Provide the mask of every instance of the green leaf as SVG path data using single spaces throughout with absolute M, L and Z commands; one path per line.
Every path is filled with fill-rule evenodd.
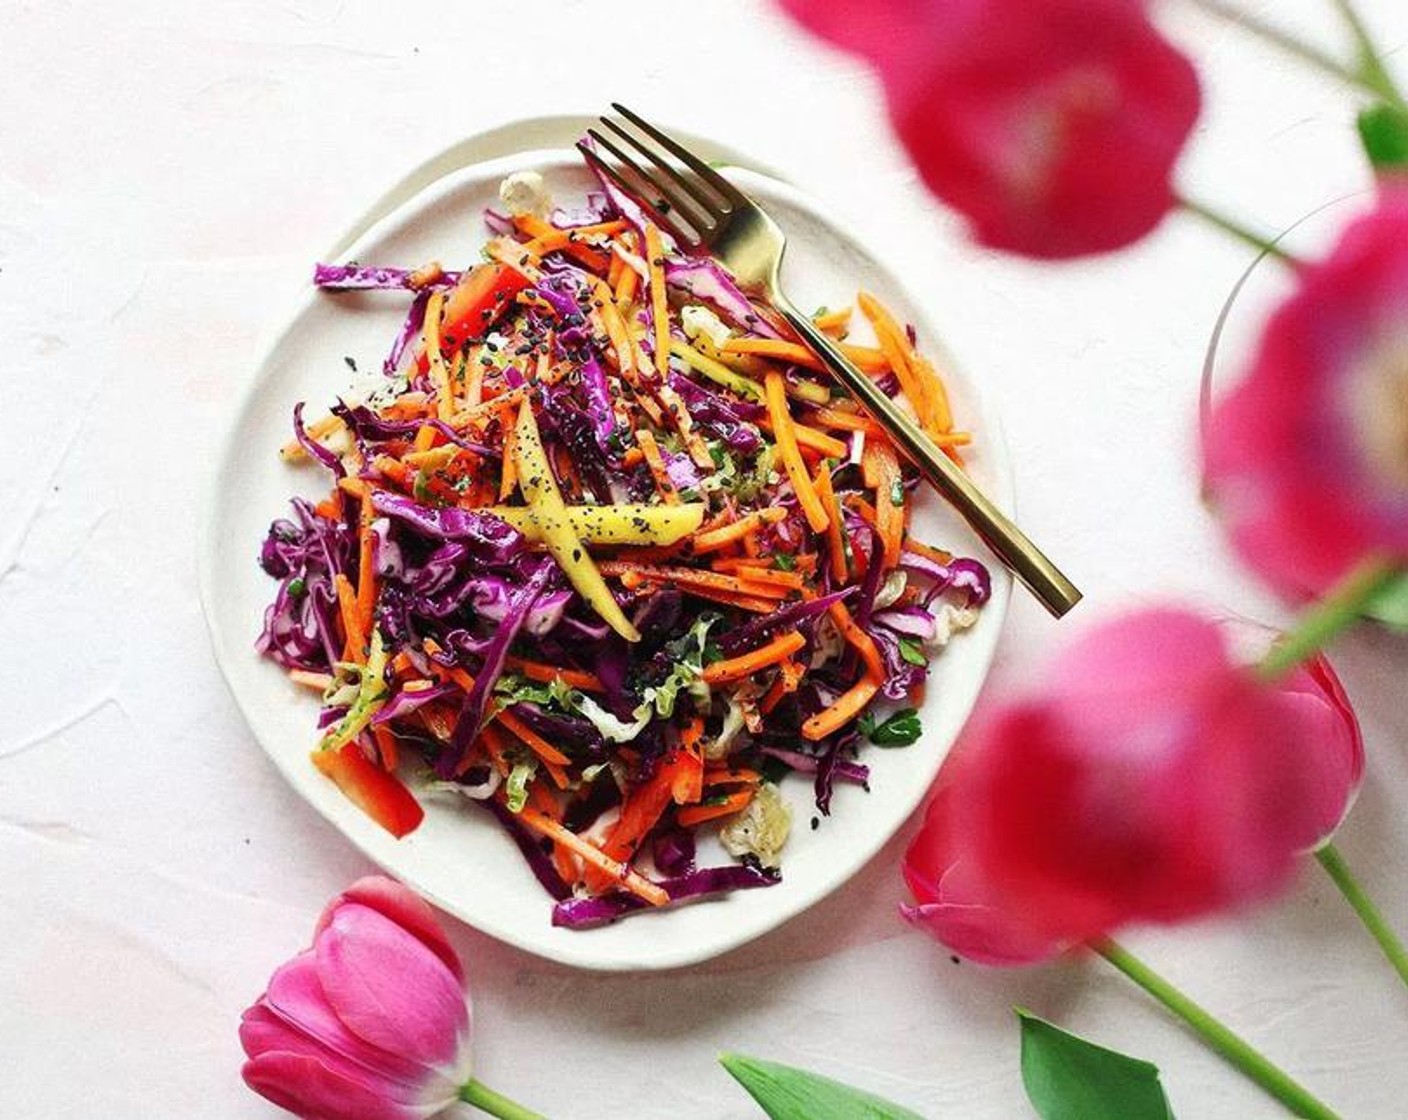
M 1155 1065 L 1086 1041 L 1018 1007 L 1017 1012 L 1021 1026 L 1021 1071 L 1027 1095 L 1042 1120 L 1174 1120 Z
M 749 1093 L 772 1120 L 922 1120 L 919 1114 L 879 1097 L 803 1070 L 734 1053 L 725 1053 L 719 1056 L 721 1064 Z
M 1362 109 L 1356 120 L 1362 144 L 1373 167 L 1380 171 L 1408 167 L 1408 113 L 1403 108 L 1385 103 L 1381 103 Z
M 1408 572 L 1402 572 L 1372 598 L 1364 610 L 1364 615 L 1398 629 L 1408 630 Z
M 904 636 L 898 639 L 898 646 L 902 659 L 909 664 L 919 666 L 927 666 L 928 661 L 922 642 L 915 638 Z
M 916 709 L 908 708 L 896 712 L 882 722 L 877 723 L 872 715 L 867 722 L 863 719 L 860 725 L 861 732 L 866 735 L 870 742 L 881 747 L 904 747 L 913 744 L 922 735 L 922 725 Z

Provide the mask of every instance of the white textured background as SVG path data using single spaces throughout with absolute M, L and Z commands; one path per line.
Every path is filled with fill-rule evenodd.
M 285 788 L 241 723 L 210 658 L 195 591 L 195 525 L 208 456 L 250 368 L 258 338 L 305 280 L 313 256 L 398 173 L 454 139 L 522 115 L 594 111 L 613 98 L 759 155 L 870 231 L 880 252 L 904 266 L 955 350 L 1002 409 L 1016 460 L 1023 522 L 1089 593 L 1088 612 L 1172 594 L 1273 621 L 1283 616 L 1227 558 L 1198 502 L 1191 460 L 1193 403 L 1206 333 L 1246 253 L 1180 217 L 1135 251 L 1087 264 L 1043 267 L 975 252 L 921 192 L 888 136 L 872 82 L 856 63 L 811 44 L 758 2 L 557 2 L 406 5 L 300 0 L 192 4 L 1 2 L 0 19 L 0 636 L 0 1117 L 273 1117 L 240 1083 L 236 1019 L 275 965 L 303 945 L 322 901 L 369 868 Z M 898 841 L 847 888 L 771 937 L 693 972 L 641 978 L 573 975 L 454 927 L 475 979 L 479 1076 L 555 1117 L 747 1117 L 755 1113 L 712 1060 L 718 1049 L 737 1048 L 850 1078 L 938 1118 L 1025 1116 L 1010 1007 L 1016 1001 L 1159 1064 L 1180 1117 L 1275 1117 L 1277 1110 L 1103 966 L 1075 964 L 1004 974 L 961 965 L 896 920 Z M 1238 922 L 1131 935 L 1128 942 L 1351 1117 L 1398 1117 L 1408 1108 L 1408 997 L 1322 879 L 1310 870 L 1285 903 Z M 1279 227 L 1367 182 L 1350 129 L 1354 96 L 1175 4 L 1166 21 L 1204 67 L 1208 106 L 1181 176 L 1189 190 Z M 1341 845 L 1400 928 L 1408 927 L 1408 711 L 1401 699 L 1408 643 L 1376 632 L 1345 641 L 1338 660 L 1368 725 L 1371 776 Z M 1058 631 L 1025 600 L 1015 605 L 993 687 L 1018 681 Z M 1285 0 L 1257 8 L 1328 43 L 1337 39 L 1327 0 Z M 1408 9 L 1398 0 L 1363 3 L 1388 47 L 1408 43 Z

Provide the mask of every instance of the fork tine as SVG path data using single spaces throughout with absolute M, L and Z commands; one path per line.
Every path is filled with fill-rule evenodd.
M 588 133 L 629 166 L 670 205 L 666 208 L 675 212 L 693 228 L 703 233 L 713 227 L 719 219 L 711 210 L 680 191 L 680 187 L 685 185 L 675 171 L 661 164 L 658 157 L 619 129 L 614 123 L 603 118 L 601 123 L 623 138 L 649 160 L 653 167 L 660 167 L 664 174 L 654 174 L 639 165 L 635 160 L 606 137 L 592 129 Z
M 613 143 L 594 129 L 588 129 L 588 137 L 608 151 L 651 189 L 645 190 L 628 185 L 618 170 L 610 169 L 611 178 L 624 191 L 651 212 L 657 223 L 663 226 L 678 240 L 691 245 L 699 244 L 700 238 L 681 226 L 675 214 L 688 215 L 688 210 L 671 206 L 675 213 L 666 213 L 662 211 L 656 200 L 650 197 L 651 190 L 669 195 L 633 159 Z M 607 167 L 606 162 L 597 155 L 596 166 Z
M 643 198 L 643 193 L 635 186 L 627 182 L 623 176 L 605 160 L 585 141 L 578 141 L 576 147 L 590 165 L 612 181 L 622 192 L 650 211 L 657 224 L 661 226 L 682 244 L 692 247 L 696 246 L 699 242 L 677 226 L 668 216 L 659 214 L 658 209 Z
M 746 198 L 736 187 L 709 165 L 665 133 L 655 127 L 623 105 L 613 102 L 611 107 L 662 147 L 678 158 L 713 188 L 723 198 L 735 206 L 746 203 Z
M 638 138 L 610 119 L 602 118 L 602 124 L 628 143 L 673 183 L 687 192 L 692 204 L 683 210 L 697 228 L 701 225 L 694 217 L 701 216 L 716 224 L 726 218 L 727 214 L 692 176 L 684 175 Z M 657 185 L 664 186 L 652 179 Z

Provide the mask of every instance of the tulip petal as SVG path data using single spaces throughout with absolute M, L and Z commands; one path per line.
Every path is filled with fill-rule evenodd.
M 1352 805 L 1363 778 L 1365 762 L 1364 745 L 1358 719 L 1336 673 L 1323 655 L 1296 668 L 1278 687 L 1282 702 L 1298 732 L 1296 739 L 1302 746 L 1300 758 L 1311 774 L 1310 795 L 1312 802 L 1305 824 L 1308 836 L 1304 847 L 1316 847 L 1334 833 Z
M 1019 914 L 994 904 L 995 893 L 982 880 L 975 863 L 957 853 L 953 830 L 951 792 L 945 787 L 936 794 L 926 814 L 924 826 L 912 842 L 904 857 L 903 874 L 917 905 L 900 907 L 904 917 L 958 954 L 978 963 L 996 966 L 1024 965 L 1048 959 L 1064 951 L 1065 945 L 1027 926 Z
M 1386 180 L 1372 211 L 1348 225 L 1328 257 L 1297 269 L 1297 287 L 1267 320 L 1246 375 L 1216 403 L 1204 431 L 1203 460 L 1206 488 L 1240 558 L 1279 593 L 1295 602 L 1323 594 L 1372 556 L 1408 562 L 1408 460 L 1401 434 L 1408 410 L 1404 395 L 1408 329 L 1403 297 L 1408 278 L 1408 186 Z
M 414 1059 L 373 1044 L 348 1029 L 330 1003 L 323 989 L 315 951 L 307 950 L 282 966 L 271 977 L 264 1001 L 276 1016 L 317 1043 L 321 1051 L 333 1054 L 349 1064 L 366 1070 L 370 1076 L 401 1086 L 400 1096 L 419 1094 L 424 1086 L 429 1093 L 437 1090 L 432 1083 L 440 1079 L 437 1071 Z
M 1297 855 L 1336 825 L 1363 770 L 1362 745 L 1347 701 L 1326 666 L 1310 666 L 1284 686 L 1264 683 L 1232 656 L 1226 634 L 1217 624 L 1185 610 L 1155 607 L 1095 627 L 1067 650 L 1039 693 L 974 720 L 949 767 L 951 790 L 941 798 L 906 863 L 906 876 L 920 906 L 911 915 L 962 950 L 1013 960 L 1040 950 L 1042 938 L 1058 944 L 1083 941 L 1133 921 L 1176 922 L 1268 897 L 1289 882 Z
M 280 1013 L 261 1002 L 246 1010 L 242 1016 L 239 1037 L 247 1056 L 252 1059 L 271 1053 L 281 1053 L 313 1059 L 333 1073 L 394 1104 L 418 1107 L 425 1103 L 452 1100 L 457 1094 L 457 1086 L 442 1078 L 424 1078 L 425 1084 L 419 1087 L 380 1077 L 375 1071 L 333 1050 L 287 1021 Z
M 882 78 L 893 125 L 929 189 L 967 218 L 979 242 L 1045 259 L 1113 250 L 1136 240 L 1156 226 L 1174 205 L 1170 173 L 1198 116 L 1201 98 L 1196 71 L 1190 61 L 1161 36 L 1139 0 L 967 0 L 963 4 L 915 0 L 870 0 L 864 4 L 825 0 L 783 0 L 788 11 L 816 33 L 869 58 Z
M 454 1069 L 463 1063 L 469 1036 L 469 1012 L 459 982 L 449 968 L 422 941 L 379 912 L 356 902 L 338 905 L 314 944 L 320 985 L 337 1015 L 351 1031 L 373 1045 L 409 1055 L 426 1065 Z
M 344 902 L 356 902 L 377 911 L 419 939 L 442 960 L 459 981 L 463 984 L 464 974 L 458 955 L 450 944 L 431 907 L 421 898 L 403 885 L 384 876 L 366 876 L 354 883 L 325 908 L 315 928 L 315 938 L 329 923 L 336 908 Z
M 1216 624 L 1187 609 L 1178 607 L 1158 607 L 1109 619 L 1081 634 L 1055 663 L 1048 677 L 1052 702 L 1066 714 L 1083 720 L 1093 715 L 1127 723 L 1131 707 L 1145 706 L 1173 698 L 1184 697 L 1225 675 L 1230 662 L 1227 640 Z
M 426 1120 L 448 1105 L 446 1101 L 412 1105 L 390 1100 L 376 1091 L 334 1070 L 316 1058 L 297 1053 L 272 1051 L 262 1053 L 246 1062 L 242 1070 L 243 1079 L 251 1089 L 273 1103 L 308 1120 Z

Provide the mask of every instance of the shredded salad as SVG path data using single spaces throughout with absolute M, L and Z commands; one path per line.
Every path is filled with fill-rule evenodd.
M 971 625 L 991 591 L 986 569 L 909 534 L 916 477 L 887 439 L 768 309 L 752 303 L 713 259 L 683 256 L 659 227 L 608 182 L 576 209 L 553 208 L 540 175 L 519 172 L 505 180 L 480 262 L 465 270 L 317 265 L 319 288 L 401 291 L 408 313 L 379 374 L 311 421 L 298 404 L 284 458 L 329 470 L 333 486 L 320 502 L 294 498 L 292 516 L 272 523 L 259 562 L 278 583 L 257 648 L 323 699 L 313 764 L 375 821 L 399 838 L 422 822 L 421 797 L 459 795 L 496 817 L 554 900 L 553 924 L 579 929 L 685 900 L 777 883 L 793 812 L 777 783 L 790 772 L 810 779 L 818 827 L 837 782 L 868 783 L 862 745 L 908 746 L 922 734 L 916 708 L 931 660 L 954 633 Z M 943 384 L 909 329 L 864 291 L 855 300 L 876 345 L 846 342 L 853 311 L 820 309 L 813 318 L 956 458 L 971 436 L 955 429 Z M 713 828 L 735 863 L 697 867 L 696 832 Z

